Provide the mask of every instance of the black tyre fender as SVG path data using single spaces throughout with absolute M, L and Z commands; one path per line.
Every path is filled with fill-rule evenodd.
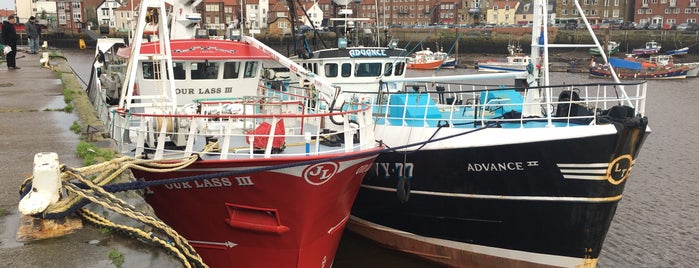
M 403 176 L 399 179 L 396 187 L 398 200 L 402 203 L 404 203 L 408 202 L 410 196 L 411 186 L 411 181 L 407 177 Z

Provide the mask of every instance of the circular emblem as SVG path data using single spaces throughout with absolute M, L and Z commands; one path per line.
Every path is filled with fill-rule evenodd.
M 306 167 L 303 172 L 303 176 L 305 180 L 309 183 L 313 185 L 320 185 L 325 183 L 330 180 L 330 179 L 338 170 L 338 164 L 334 162 L 323 162 Z
M 629 176 L 630 172 L 633 162 L 632 156 L 627 154 L 618 157 L 611 162 L 608 167 L 606 175 L 607 175 L 607 180 L 612 184 L 617 185 L 621 183 Z

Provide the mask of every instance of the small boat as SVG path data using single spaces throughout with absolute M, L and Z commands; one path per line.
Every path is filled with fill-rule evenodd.
M 428 48 L 427 49 L 421 50 L 414 53 L 413 56 L 408 59 L 407 66 L 408 69 L 427 70 L 433 70 L 441 67 L 444 61 L 444 57 L 440 54 L 437 55 Z
M 689 53 L 689 47 L 683 47 L 683 48 L 672 50 L 667 51 L 666 54 L 666 55 L 677 56 L 683 56 Z
M 521 49 L 512 45 L 508 45 L 509 55 L 504 59 L 493 59 L 481 60 L 476 63 L 476 67 L 478 71 L 487 72 L 518 72 L 525 71 L 531 60 L 530 56 L 525 54 L 521 53 Z
M 685 66 L 689 68 L 689 70 L 687 73 L 687 77 L 695 77 L 699 76 L 699 62 L 692 62 L 690 63 L 675 63 L 676 66 Z
M 147 160 L 160 168 L 130 168 L 136 178 L 149 184 L 145 198 L 157 216 L 187 239 L 206 264 L 211 267 L 329 267 L 332 263 L 361 181 L 381 149 L 375 142 L 370 108 L 364 105 L 342 110 L 332 110 L 339 89 L 251 37 L 232 34 L 229 40 L 208 39 L 204 31 L 195 31 L 196 18 L 201 18 L 190 0 L 171 1 L 172 28 L 170 32 L 167 23 L 157 23 L 157 41 L 149 42 L 133 37 L 129 59 L 117 60 L 112 54 L 117 40 L 98 40 L 98 52 L 89 96 L 95 106 L 107 111 L 98 113 L 122 155 Z M 263 66 L 284 66 L 307 81 L 306 90 L 315 92 L 312 99 L 308 95 L 284 96 L 263 96 L 270 73 Z M 160 14 L 159 22 L 167 22 L 164 0 L 142 0 L 135 36 L 144 36 L 145 14 Z
M 435 56 L 435 58 L 442 58 L 443 60 L 442 65 L 441 63 L 441 68 L 455 68 L 457 63 L 456 58 L 451 56 L 447 53 L 440 50 L 441 51 L 434 52 Z
M 612 73 L 608 66 L 611 65 L 620 79 L 640 79 L 644 80 L 653 79 L 683 79 L 687 77 L 687 74 L 690 68 L 686 66 L 674 66 L 670 64 L 660 64 L 648 61 L 643 61 L 643 62 L 631 59 L 609 58 L 609 65 L 595 62 L 593 58 L 590 64 L 590 76 L 598 77 L 611 78 L 613 77 Z
M 606 55 L 613 55 L 617 53 L 619 51 L 620 43 L 615 41 L 609 41 L 605 47 L 606 47 Z M 595 55 L 597 56 L 601 55 L 600 50 L 597 48 L 590 48 L 589 50 L 589 54 Z
M 647 56 L 659 53 L 660 49 L 661 51 L 661 46 L 658 42 L 653 41 L 647 42 L 646 42 L 644 47 L 642 48 L 634 49 L 632 50 L 632 54 L 639 56 Z
M 649 57 L 648 62 L 657 66 L 649 66 L 652 67 L 660 66 L 663 67 L 684 67 L 688 68 L 686 77 L 696 77 L 699 73 L 699 63 L 687 63 L 681 64 L 675 63 L 673 59 L 673 55 L 653 55 Z

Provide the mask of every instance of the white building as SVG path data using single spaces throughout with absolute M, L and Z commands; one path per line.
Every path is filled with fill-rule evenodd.
M 117 28 L 116 21 L 115 10 L 122 6 L 121 4 L 115 0 L 105 0 L 97 6 L 97 14 L 96 12 L 98 24 L 102 26 L 107 25 L 113 29 Z
M 317 2 L 312 2 L 314 3 L 309 3 L 304 6 L 305 10 L 308 15 L 308 19 L 305 15 L 301 14 L 299 18 L 304 25 L 312 26 L 317 29 L 320 29 L 323 21 L 324 12 L 319 6 Z
M 267 28 L 268 19 L 267 14 L 269 10 L 269 0 L 256 0 L 251 1 L 247 1 L 246 7 L 245 20 L 246 27 L 250 29 L 258 29 Z

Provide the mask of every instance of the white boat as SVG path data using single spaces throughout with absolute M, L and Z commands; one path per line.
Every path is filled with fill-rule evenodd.
M 476 63 L 476 67 L 478 71 L 489 72 L 518 72 L 525 71 L 527 67 L 531 61 L 531 57 L 520 52 L 517 48 L 512 45 L 508 45 L 509 55 L 505 58 L 492 59 L 480 60 Z
M 433 52 L 428 48 L 416 52 L 408 59 L 407 64 L 408 62 L 407 69 L 427 70 L 431 70 L 440 68 L 443 64 L 445 59 L 444 55 Z

